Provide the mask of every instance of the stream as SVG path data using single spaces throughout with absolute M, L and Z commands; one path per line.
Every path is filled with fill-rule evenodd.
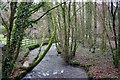
M 31 72 L 26 75 L 23 79 L 30 78 L 30 79 L 37 78 L 42 78 L 40 79 L 47 78 L 71 78 L 73 79 L 74 77 L 74 80 L 81 78 L 83 78 L 87 79 L 88 77 L 84 69 L 79 67 L 74 67 L 69 65 L 65 63 L 63 59 L 62 59 L 60 55 L 59 56 L 56 50 L 55 44 L 53 44 L 47 54 L 44 58 Z M 35 48 L 37 49 L 32 50 L 29 55 L 28 58 L 30 59 L 27 61 L 30 61 L 34 58 L 37 53 L 39 49 L 40 48 Z M 46 45 L 42 47 L 41 51 L 45 51 L 44 50 L 46 47 Z M 27 65 L 27 63 L 23 64 L 26 65 Z

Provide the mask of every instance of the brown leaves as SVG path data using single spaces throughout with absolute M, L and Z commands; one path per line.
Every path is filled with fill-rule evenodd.
M 107 67 L 103 66 L 94 66 L 90 68 L 91 71 L 93 75 L 93 78 L 107 78 L 116 77 L 114 78 L 118 77 L 116 76 L 118 69 L 111 67 L 105 66 Z

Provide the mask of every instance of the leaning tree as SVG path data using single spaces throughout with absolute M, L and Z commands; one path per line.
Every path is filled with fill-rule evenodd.
M 2 15 L 1 17 L 4 24 L 5 30 L 6 28 L 7 36 L 7 42 L 5 46 L 3 48 L 2 65 L 2 78 L 5 79 L 20 79 L 22 78 L 36 66 L 37 66 L 37 65 L 44 57 L 50 48 L 52 44 L 53 40 L 55 36 L 56 31 L 56 27 L 55 18 L 53 10 L 54 9 L 60 5 L 59 3 L 57 6 L 51 8 L 44 13 L 39 17 L 38 18 L 33 20 L 34 19 L 30 19 L 30 16 L 36 12 L 46 4 L 43 2 L 38 3 L 28 2 L 9 2 L 11 3 L 7 3 L 10 4 L 10 9 L 9 7 L 10 12 L 9 23 L 7 26 L 4 20 L 4 18 Z M 25 30 L 31 26 L 36 23 L 44 16 L 51 11 L 52 13 L 52 21 L 53 25 L 54 29 L 53 27 L 53 33 L 52 31 L 51 36 L 50 38 L 47 46 L 45 50 L 41 53 L 40 49 L 37 56 L 36 54 L 36 56 L 35 59 L 30 63 L 28 67 L 18 66 L 20 67 L 15 66 L 18 56 L 19 55 L 22 42 L 23 38 L 25 34 Z M 40 48 L 43 44 L 43 41 L 40 46 Z

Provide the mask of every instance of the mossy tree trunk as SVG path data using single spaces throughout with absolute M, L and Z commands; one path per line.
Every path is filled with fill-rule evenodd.
M 102 2 L 102 31 L 101 35 L 102 39 L 101 48 L 103 54 L 106 50 L 106 34 L 105 30 L 106 24 L 105 11 L 105 2 Z
M 22 2 L 18 3 L 14 2 L 11 2 L 10 8 L 11 12 L 9 21 L 10 23 L 11 24 L 7 27 L 8 31 L 7 29 L 8 36 L 7 39 L 7 43 L 4 47 L 3 49 L 2 68 L 2 78 L 6 80 L 9 79 L 20 79 L 22 78 L 38 64 L 44 57 L 47 53 L 51 46 L 55 36 L 56 30 L 56 24 L 55 20 L 56 22 L 55 16 L 53 11 L 52 14 L 52 20 L 53 26 L 54 28 L 49 41 L 48 45 L 44 51 L 44 52 L 40 54 L 42 55 L 35 55 L 37 56 L 35 60 L 28 66 L 30 67 L 22 67 L 24 66 L 18 67 L 14 66 L 19 54 L 20 49 L 24 34 L 25 29 L 29 27 L 31 25 L 37 22 L 44 16 L 49 12 L 61 5 L 58 5 L 54 7 L 53 7 L 45 12 L 45 13 L 35 20 L 30 20 L 30 16 L 41 8 L 41 4 L 43 7 L 44 2 L 41 2 L 37 4 L 32 4 L 33 3 L 27 2 Z M 35 6 L 33 7 L 32 5 L 33 5 Z M 19 71 L 16 71 L 17 70 Z
M 66 8 L 66 2 L 63 2 L 65 3 L 61 6 L 62 10 L 63 24 L 64 28 L 63 26 L 64 30 L 63 33 L 64 31 L 64 39 L 63 52 L 62 52 L 64 55 L 65 62 L 66 60 L 68 62 L 69 61 L 68 50 L 69 50 L 68 45 L 69 41 L 68 40 L 68 34 L 67 36 L 68 31 L 67 28 L 68 30 L 67 21 L 67 8 L 66 10 L 67 6 Z
M 86 36 L 86 40 L 88 44 L 89 46 L 90 44 L 90 52 L 92 47 L 93 47 L 93 38 L 92 34 L 93 36 L 92 24 L 93 10 L 93 2 L 92 4 L 91 0 L 88 1 L 90 2 L 86 2 L 85 9 L 86 7 L 86 28 L 85 29 L 86 33 L 85 38 Z
M 2 77 L 5 78 L 9 78 L 14 69 L 14 65 L 19 53 L 20 48 L 24 33 L 24 31 L 26 27 L 27 25 L 28 27 L 28 20 L 27 20 L 29 16 L 29 9 L 27 9 L 31 6 L 30 5 L 26 3 L 22 3 L 19 5 L 18 12 L 15 14 L 17 14 L 15 22 L 15 26 L 13 26 L 14 22 L 15 13 L 14 9 L 15 11 L 14 7 L 15 9 L 16 5 L 15 7 L 16 3 L 12 2 L 11 3 L 11 12 L 10 23 L 9 30 L 8 34 L 9 32 L 7 39 L 7 43 L 4 48 L 5 52 L 4 50 L 3 54 L 2 65 L 3 63 L 2 68 Z M 24 14 L 22 13 L 25 12 Z
M 93 54 L 95 52 L 96 46 L 97 34 L 97 12 L 96 14 L 97 10 L 96 12 L 97 8 L 96 10 L 97 6 L 96 2 L 94 2 L 94 32 L 93 30 L 94 36 L 93 49 Z
M 84 0 L 82 3 L 83 8 L 82 6 L 82 8 L 80 14 L 81 12 L 81 32 L 82 38 L 81 36 L 83 47 L 85 43 L 85 21 L 84 23 L 85 19 L 84 20 L 85 16 L 85 10 L 83 4 L 84 6 Z
M 77 28 L 78 28 L 77 25 L 77 19 L 76 6 L 77 3 L 74 1 L 73 5 L 73 9 L 74 19 L 74 32 L 73 36 L 74 34 L 73 40 L 74 38 L 74 42 L 72 43 L 74 43 L 73 47 L 72 56 L 75 56 L 76 51 L 77 47 L 77 36 L 78 38 L 77 33 L 78 35 Z M 71 47 L 72 47 L 72 46 L 71 45 Z
M 68 62 L 73 58 L 71 57 L 75 56 L 76 50 L 78 45 L 77 40 L 78 42 L 78 27 L 77 23 L 78 25 L 77 18 L 77 11 L 76 7 L 77 9 L 76 5 L 77 3 L 75 2 L 71 3 L 73 2 L 65 3 L 67 2 L 63 2 L 63 5 L 61 5 L 60 9 L 56 9 L 59 10 L 57 16 L 58 16 L 57 19 L 58 23 L 57 30 L 56 34 L 57 32 L 57 36 L 56 37 L 59 42 L 57 44 L 57 49 L 61 51 L 61 56 L 66 60 L 64 61 Z M 61 12 L 61 13 L 59 12 L 60 10 Z

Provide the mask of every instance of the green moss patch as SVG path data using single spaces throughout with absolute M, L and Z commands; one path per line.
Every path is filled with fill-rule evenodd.
M 70 60 L 69 63 L 70 65 L 75 66 L 79 66 L 80 64 L 80 62 L 76 60 Z

